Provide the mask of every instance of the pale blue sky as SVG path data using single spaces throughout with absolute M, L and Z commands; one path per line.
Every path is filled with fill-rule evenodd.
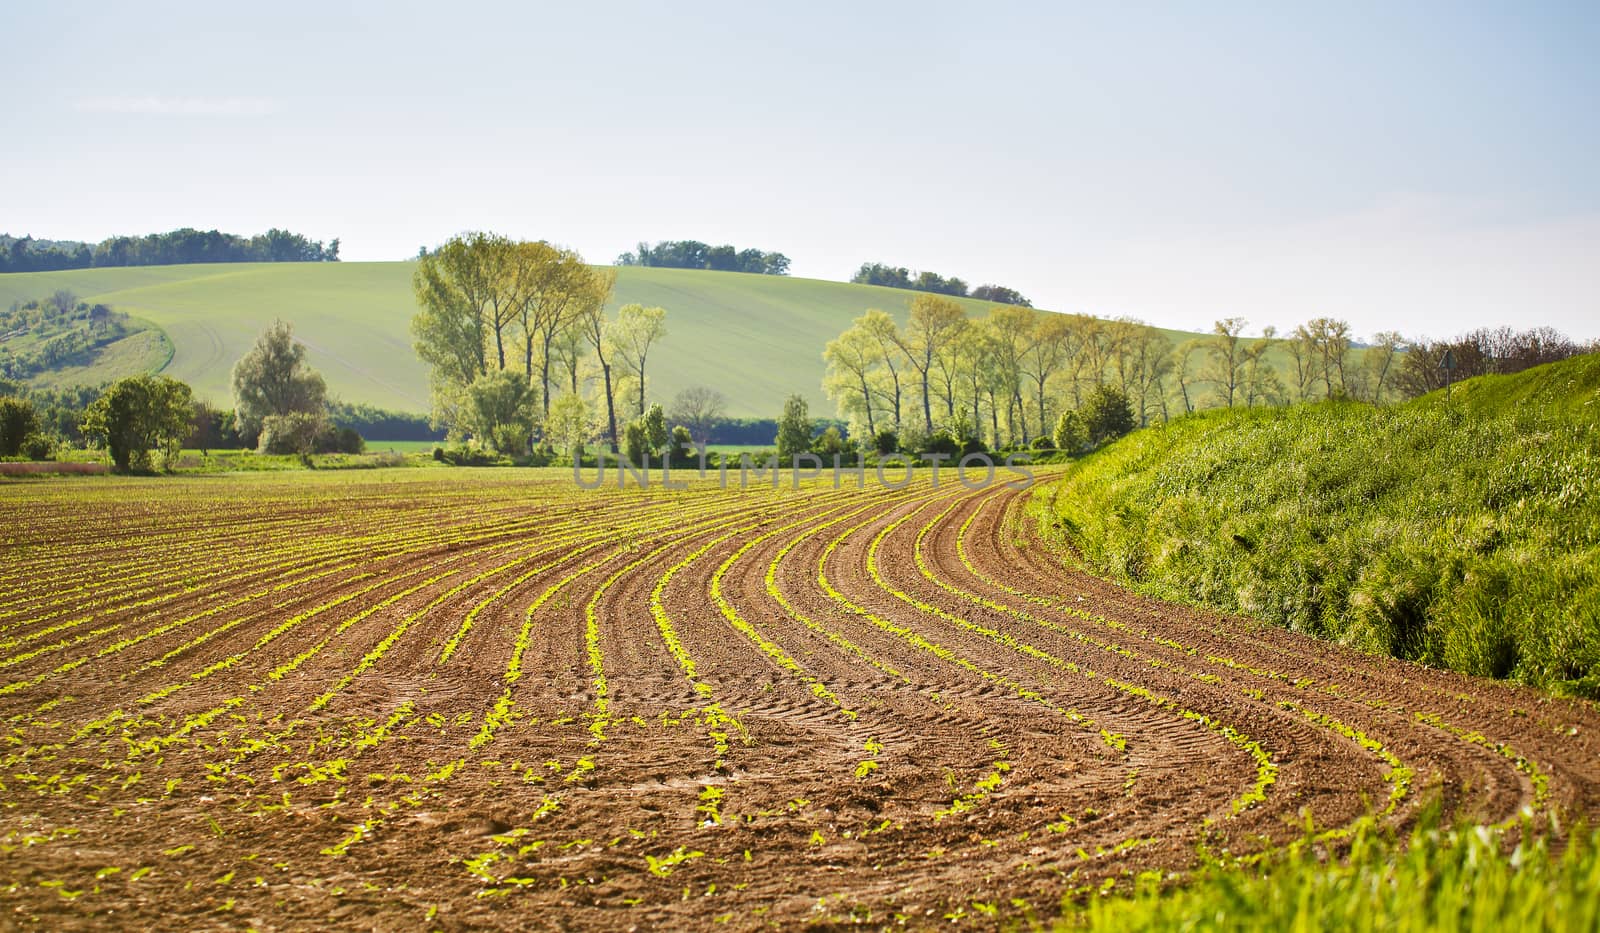
M 398 259 L 469 227 L 561 242 L 602 263 L 642 239 L 691 238 L 785 251 L 796 275 L 841 279 L 869 259 L 1016 286 L 1040 305 L 1197 329 L 1226 314 L 1284 327 L 1323 313 L 1348 318 L 1363 336 L 1385 328 L 1440 336 L 1485 323 L 1552 324 L 1584 338 L 1600 334 L 1600 3 L 1014 4 L 472 4 L 423 4 L 7 4 L 0 12 L 10 87 L 0 103 L 0 231 L 79 240 L 192 226 L 251 233 L 276 225 L 342 241 L 346 259 Z

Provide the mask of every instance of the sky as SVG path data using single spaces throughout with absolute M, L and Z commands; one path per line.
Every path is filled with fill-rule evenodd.
M 605 263 L 642 240 L 691 239 L 785 252 L 796 276 L 843 280 L 867 260 L 1015 287 L 1040 307 L 1138 319 L 1193 331 L 1230 315 L 1283 330 L 1317 315 L 1347 319 L 1363 337 L 1385 329 L 1442 338 L 1480 325 L 1555 326 L 1578 338 L 1600 338 L 1600 7 L 1597 3 L 834 3 L 294 4 L 80 3 L 69 1 L 0 7 L 11 91 L 0 97 L 0 233 L 88 241 L 186 226 L 249 234 L 277 226 L 340 242 L 345 260 L 400 260 L 466 229 L 555 241 Z

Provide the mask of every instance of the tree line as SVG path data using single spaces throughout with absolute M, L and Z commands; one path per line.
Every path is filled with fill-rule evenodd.
M 957 297 L 969 297 L 979 300 L 1031 308 L 1031 302 L 1014 289 L 998 285 L 986 284 L 970 290 L 966 282 L 954 276 L 947 278 L 933 272 L 925 271 L 914 273 L 905 267 L 898 267 L 877 263 L 863 263 L 850 280 L 853 284 L 866 284 L 920 291 Z
M 787 275 L 791 259 L 778 251 L 766 252 L 755 248 L 737 249 L 731 245 L 710 246 L 703 242 L 691 240 L 678 240 L 656 243 L 640 242 L 634 251 L 624 252 L 617 257 L 615 264 L 619 266 L 635 266 L 713 270 L 775 275 Z
M 1209 334 L 1176 344 L 1167 333 L 1138 321 L 1041 312 L 1017 306 L 995 305 L 983 317 L 969 317 L 960 304 L 944 296 L 920 295 L 912 299 L 904 326 L 883 310 L 870 309 L 824 348 L 825 390 L 855 434 L 927 437 L 938 431 L 999 446 L 1018 446 L 1062 436 L 1078 438 L 1072 419 L 1100 418 L 1125 404 L 1131 428 L 1209 407 L 1278 405 L 1324 399 L 1346 399 L 1376 404 L 1433 390 L 1450 378 L 1516 369 L 1600 348 L 1600 344 L 1579 345 L 1547 327 L 1519 333 L 1506 328 L 1480 331 L 1452 341 L 1409 340 L 1390 330 L 1358 345 L 1347 322 L 1317 317 L 1281 337 L 1270 326 L 1256 336 L 1246 336 L 1247 321 L 1236 317 L 1217 321 Z M 1448 373 L 1438 365 L 1449 349 L 1458 368 Z M 1097 441 L 1092 430 L 1083 442 Z
M 470 437 L 502 453 L 527 453 L 539 442 L 548 450 L 581 448 L 598 424 L 613 453 L 619 452 L 630 411 L 635 420 L 647 415 L 647 366 L 651 350 L 666 334 L 666 309 L 629 303 L 610 316 L 605 312 L 614 288 L 615 270 L 589 267 L 578 253 L 540 241 L 514 241 L 501 235 L 481 232 L 461 235 L 419 257 L 413 283 L 419 309 L 411 323 L 417 354 L 429 366 L 432 422 L 458 438 Z
M 172 231 L 141 236 L 115 236 L 93 244 L 76 241 L 56 241 L 0 234 L 0 273 L 50 271 L 81 268 L 231 262 L 298 262 L 339 261 L 340 240 L 336 238 L 326 244 L 289 231 L 275 228 L 251 237 L 184 228 Z

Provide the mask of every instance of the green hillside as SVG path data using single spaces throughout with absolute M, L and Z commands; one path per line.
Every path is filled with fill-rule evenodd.
M 62 288 L 160 325 L 176 349 L 164 372 L 194 385 L 199 396 L 226 405 L 231 367 L 275 316 L 290 321 L 334 394 L 345 400 L 410 411 L 427 410 L 426 371 L 413 352 L 408 326 L 415 309 L 411 288 L 412 262 L 217 264 L 94 269 L 0 275 L 0 304 L 46 296 Z M 667 307 L 669 336 L 650 357 L 651 395 L 664 399 L 691 382 L 712 385 L 728 395 L 730 416 L 775 417 L 786 395 L 797 392 L 807 396 L 814 414 L 832 414 L 833 407 L 822 394 L 822 347 L 867 308 L 878 307 L 902 317 L 914 291 L 766 275 L 622 266 L 612 307 L 634 302 Z M 126 375 L 131 353 L 79 375 L 89 382 Z M 976 315 L 989 306 L 968 300 L 963 303 Z
M 1589 354 L 1514 375 L 1481 377 L 1401 405 L 1382 408 L 1351 402 L 1204 412 L 1134 433 L 1080 462 L 1040 495 L 1042 523 L 1064 537 L 1089 567 L 1159 597 L 1188 600 L 1247 614 L 1378 652 L 1466 671 L 1600 696 L 1600 403 L 1600 354 Z

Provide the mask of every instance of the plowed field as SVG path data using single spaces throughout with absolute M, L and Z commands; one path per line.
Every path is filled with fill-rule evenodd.
M 351 475 L 27 482 L 0 486 L 0 766 L 0 879 L 6 923 L 50 929 L 92 926 L 309 928 L 622 927 L 698 929 L 710 926 L 976 923 L 1057 915 L 1063 902 L 1150 870 L 1183 871 L 1200 846 L 1242 857 L 1304 838 L 1308 822 L 1331 843 L 1365 820 L 1404 825 L 1430 800 L 1484 822 L 1515 821 L 1524 810 L 1593 815 L 1600 800 L 1600 716 L 1588 705 L 1364 655 L 1252 623 L 1151 601 L 1068 570 L 1029 535 L 1024 490 L 919 481 L 909 489 L 579 490 L 559 471 L 422 471 Z

